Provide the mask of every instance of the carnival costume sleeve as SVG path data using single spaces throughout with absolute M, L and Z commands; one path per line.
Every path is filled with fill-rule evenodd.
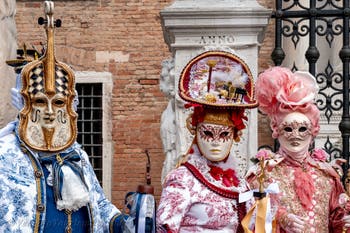
M 158 207 L 157 214 L 157 232 L 161 232 L 174 233 L 179 232 L 180 226 L 182 221 L 185 214 L 189 209 L 191 200 L 189 188 L 192 186 L 190 180 L 185 178 L 191 176 L 185 167 L 180 167 L 172 172 L 167 176 L 163 186 L 162 196 Z
M 329 219 L 330 217 L 329 228 L 329 232 L 342 232 L 342 231 L 344 224 L 343 220 L 342 220 L 346 213 L 347 212 L 349 212 L 349 209 L 347 210 L 340 206 L 339 203 L 339 199 L 340 195 L 345 193 L 342 185 L 340 181 L 340 179 L 335 177 L 334 182 L 335 184 L 331 193 L 330 202 L 330 214 Z M 350 233 L 350 230 L 345 231 Z
M 331 193 L 329 204 L 329 232 L 334 233 L 338 232 L 342 232 L 344 224 L 343 217 L 350 213 L 350 202 L 342 183 L 341 182 L 341 178 L 339 175 L 329 163 L 323 162 L 323 167 L 321 164 L 320 166 L 325 172 L 327 174 L 333 178 L 334 182 Z M 350 232 L 349 228 L 346 232 Z
M 96 202 L 98 206 L 98 212 L 101 217 L 100 222 L 102 228 L 107 230 L 107 229 L 111 232 L 122 232 L 121 226 L 122 216 L 121 212 L 107 199 L 99 182 L 93 170 L 93 168 L 89 161 L 88 156 L 85 151 L 81 150 L 81 154 L 86 162 L 86 169 L 92 186 L 92 190 L 94 190 L 96 194 L 94 196 Z M 97 210 L 92 210 L 95 211 Z

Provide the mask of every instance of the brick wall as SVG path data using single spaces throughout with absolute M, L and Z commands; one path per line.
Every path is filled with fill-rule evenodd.
M 265 37 L 259 52 L 259 73 L 268 68 L 274 65 L 273 61 L 271 59 L 271 55 L 274 45 L 274 35 L 275 33 L 274 20 L 270 19 L 268 27 L 266 28 Z M 269 121 L 265 115 L 259 114 L 258 117 L 258 146 L 265 145 L 273 146 L 274 143 L 271 137 L 271 131 L 269 125 Z M 261 5 L 269 9 L 274 9 L 275 0 L 257 0 Z
M 113 73 L 114 85 L 112 103 L 114 156 L 113 167 L 112 202 L 121 209 L 125 193 L 136 189 L 137 185 L 144 183 L 144 177 L 146 158 L 143 150 L 149 149 L 152 163 L 152 183 L 155 187 L 156 196 L 158 200 L 161 192 L 160 179 L 162 166 L 164 158 L 160 137 L 160 117 L 167 104 L 166 99 L 159 89 L 159 79 L 162 61 L 171 56 L 164 41 L 160 21 L 159 11 L 170 4 L 173 0 L 120 0 L 116 1 L 108 0 L 93 0 L 89 1 L 55 1 L 55 11 L 54 18 L 63 19 L 62 27 L 56 30 L 56 56 L 59 60 L 69 64 L 77 71 L 107 71 Z M 42 1 L 25 1 L 17 0 L 17 12 L 16 19 L 18 35 L 18 45 L 21 46 L 24 42 L 28 45 L 35 45 L 40 49 L 40 43 L 46 40 L 43 28 L 36 23 L 38 17 L 43 16 Z M 271 49 L 273 45 L 273 27 L 271 24 L 266 32 L 266 38 L 261 48 L 259 61 L 260 71 L 272 64 L 270 57 Z M 267 127 L 259 127 L 259 140 L 266 137 L 270 132 L 261 130 Z M 259 0 L 261 4 L 268 7 L 273 7 L 273 0 Z

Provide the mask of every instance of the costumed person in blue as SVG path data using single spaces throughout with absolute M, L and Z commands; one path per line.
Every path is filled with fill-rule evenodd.
M 54 53 L 54 29 L 58 21 L 53 21 L 53 2 L 45 1 L 45 7 L 46 19 L 41 21 L 45 24 L 47 36 L 47 46 L 42 57 L 25 65 L 18 77 L 20 92 L 16 89 L 12 90 L 13 101 L 20 111 L 18 119 L 10 123 L 0 131 L 0 232 L 32 233 L 67 232 L 81 233 L 92 232 L 120 232 L 121 212 L 106 198 L 93 170 L 86 153 L 76 141 L 77 131 L 77 116 L 75 106 L 76 95 L 74 77 L 74 73 L 67 65 L 56 60 Z

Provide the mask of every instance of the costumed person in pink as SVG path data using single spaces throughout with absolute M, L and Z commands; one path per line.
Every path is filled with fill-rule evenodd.
M 235 232 L 244 232 L 240 222 L 246 213 L 248 203 L 238 203 L 238 195 L 248 190 L 246 181 L 236 173 L 237 159 L 229 154 L 234 141 L 239 141 L 241 132 L 246 126 L 244 121 L 247 120 L 245 113 L 245 108 L 252 108 L 257 106 L 254 96 L 252 75 L 242 60 L 230 53 L 215 51 L 210 51 L 202 54 L 190 61 L 184 69 L 180 77 L 179 94 L 185 101 L 189 102 L 188 107 L 193 107 L 194 111 L 187 121 L 187 126 L 195 137 L 180 166 L 168 174 L 165 179 L 161 197 L 157 212 L 157 232 L 169 232 L 174 233 L 195 232 L 208 233 L 218 232 L 222 233 Z
M 256 97 L 259 103 L 259 110 L 269 116 L 273 137 L 278 139 L 280 147 L 277 153 L 264 150 L 258 152 L 258 156 L 263 155 L 270 158 L 266 161 L 265 186 L 273 182 L 279 185 L 280 193 L 271 195 L 271 205 L 274 213 L 277 226 L 277 232 L 298 233 L 298 232 L 309 233 L 347 232 L 343 225 L 350 223 L 347 213 L 348 207 L 348 198 L 342 185 L 339 175 L 327 160 L 329 155 L 322 149 L 311 149 L 314 140 L 320 129 L 319 122 L 320 114 L 314 100 L 318 92 L 318 86 L 315 79 L 310 73 L 298 71 L 294 73 L 284 67 L 273 67 L 260 74 L 256 83 Z M 259 185 L 256 175 L 260 172 L 257 165 L 248 172 L 247 179 L 253 188 Z

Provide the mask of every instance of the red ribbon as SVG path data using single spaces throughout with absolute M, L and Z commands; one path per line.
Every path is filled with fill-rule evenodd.
M 218 181 L 218 180 L 222 180 L 222 184 L 226 186 L 226 187 L 230 187 L 235 186 L 236 188 L 239 184 L 240 183 L 239 180 L 236 175 L 236 172 L 232 169 L 223 170 L 222 168 L 214 166 L 208 166 L 210 167 L 210 171 L 209 172 L 214 179 Z

